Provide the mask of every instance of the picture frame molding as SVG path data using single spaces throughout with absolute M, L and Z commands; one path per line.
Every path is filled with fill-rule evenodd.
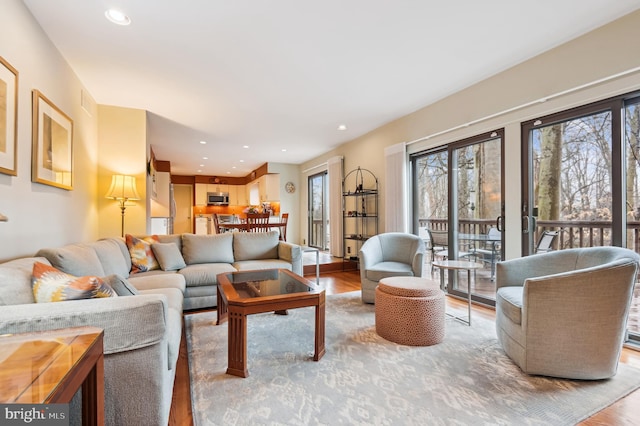
M 6 82 L 8 87 L 7 93 L 9 96 L 12 88 L 13 92 L 13 102 L 11 102 L 8 95 L 6 101 L 6 117 L 7 119 L 5 136 L 6 153 L 0 152 L 0 173 L 12 176 L 17 176 L 17 157 L 18 145 L 17 141 L 18 127 L 18 100 L 19 72 L 7 60 L 0 56 L 0 80 L 5 80 L 1 77 L 12 75 L 12 81 Z
M 73 120 L 37 89 L 33 89 L 32 94 L 32 182 L 44 184 L 67 190 L 73 190 Z M 43 133 L 44 129 L 44 119 L 45 108 L 51 115 L 51 120 L 67 131 L 67 142 L 66 157 L 61 162 L 53 163 L 50 170 L 41 167 L 42 157 L 44 150 L 44 137 Z M 50 178 L 57 173 L 53 170 L 62 163 L 68 163 L 68 171 L 62 171 L 62 181 L 59 181 L 57 177 L 54 179 Z M 52 155 L 52 161 L 55 161 L 56 156 Z

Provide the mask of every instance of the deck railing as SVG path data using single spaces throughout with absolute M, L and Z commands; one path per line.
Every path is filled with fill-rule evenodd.
M 544 230 L 560 231 L 559 235 L 554 244 L 554 249 L 562 249 L 611 245 L 611 238 L 612 222 L 608 221 L 548 221 L 538 220 L 534 232 L 533 238 L 535 242 Z M 495 225 L 495 219 L 460 219 L 458 233 L 476 233 L 480 234 L 488 232 L 489 228 Z M 640 254 L 640 221 L 628 221 L 627 226 L 627 241 L 630 249 Z M 448 230 L 448 219 L 419 219 L 419 226 L 435 230 Z

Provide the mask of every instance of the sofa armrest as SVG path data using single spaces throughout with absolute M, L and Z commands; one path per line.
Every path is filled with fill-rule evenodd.
M 556 272 L 550 268 L 549 254 L 539 254 L 507 260 L 496 263 L 496 290 L 502 287 L 520 287 L 524 286 L 524 282 L 529 278 L 541 277 L 552 274 Z M 564 268 L 565 272 L 569 266 L 565 264 Z
M 423 273 L 424 259 L 424 251 L 422 251 L 418 250 L 414 255 L 412 262 L 412 270 L 414 274 L 414 276 L 418 277 L 422 277 Z
M 82 326 L 95 326 L 104 330 L 104 354 L 117 353 L 154 345 L 162 341 L 165 337 L 167 326 L 168 304 L 165 296 L 157 294 L 131 296 L 46 303 L 39 303 L 3 306 L 0 310 L 0 334 L 30 332 Z
M 374 236 L 365 241 L 365 242 L 361 247 L 358 253 L 358 256 L 360 264 L 360 269 L 365 270 L 374 265 L 383 261 L 383 257 L 382 248 L 380 240 L 377 236 Z
M 301 246 L 295 244 L 289 243 L 283 241 L 279 241 L 278 246 L 278 255 L 279 259 L 286 260 L 292 264 L 292 272 L 302 276 L 303 269 L 302 264 L 302 253 Z

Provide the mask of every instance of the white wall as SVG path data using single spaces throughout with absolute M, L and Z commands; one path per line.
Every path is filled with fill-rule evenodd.
M 0 222 L 0 261 L 33 254 L 40 248 L 60 246 L 66 243 L 94 240 L 97 236 L 96 188 L 97 146 L 97 120 L 94 113 L 92 118 L 80 105 L 81 93 L 84 89 L 77 77 L 20 0 L 2 0 L 0 15 L 0 55 L 19 71 L 17 176 L 0 174 L 0 212 L 8 216 L 9 222 Z M 68 191 L 46 185 L 31 182 L 31 91 L 37 89 L 74 120 L 73 143 L 73 191 Z M 89 96 L 89 108 L 93 108 L 93 102 Z
M 357 166 L 372 170 L 379 178 L 381 191 L 380 204 L 380 232 L 384 232 L 384 186 L 386 181 L 384 163 L 384 148 L 400 142 L 409 142 L 408 151 L 414 153 L 502 127 L 505 127 L 506 186 L 505 190 L 506 208 L 506 258 L 519 257 L 521 244 L 520 223 L 520 122 L 526 120 L 612 96 L 640 89 L 640 58 L 632 41 L 640 39 L 640 12 L 635 12 L 472 86 L 381 127 L 334 150 L 301 165 L 302 179 L 327 168 L 320 165 L 334 155 L 344 155 L 345 173 Z M 300 210 L 306 211 L 306 205 L 301 199 Z M 333 206 L 340 206 L 339 201 L 331 200 Z M 306 235 L 306 224 L 303 224 L 302 234 Z
M 98 131 L 99 149 L 98 186 L 98 201 L 99 223 L 98 234 L 100 238 L 121 236 L 121 210 L 117 201 L 104 198 L 110 186 L 112 175 L 117 174 L 131 175 L 135 177 L 137 190 L 142 200 L 128 202 L 125 212 L 125 233 L 140 235 L 147 233 L 147 220 L 146 213 L 149 209 L 150 197 L 147 197 L 147 175 L 146 171 L 147 157 L 147 128 L 146 111 L 137 109 L 100 105 L 98 109 L 99 122 Z
M 304 190 L 307 181 L 300 182 L 300 172 L 299 166 L 290 164 L 278 163 L 270 163 L 268 165 L 268 173 L 280 173 L 279 181 L 280 205 L 280 213 L 289 213 L 289 219 L 287 227 L 287 242 L 302 244 L 302 239 L 307 238 L 300 234 L 301 223 L 306 223 L 306 216 L 302 217 L 300 213 L 307 211 L 298 209 L 300 195 Z M 291 194 L 286 192 L 285 185 L 289 181 L 295 183 L 296 191 Z

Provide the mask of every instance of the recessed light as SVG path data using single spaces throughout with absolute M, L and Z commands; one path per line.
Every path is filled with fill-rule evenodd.
M 231 172 L 229 171 L 225 172 L 228 174 L 231 174 Z
M 202 167 L 206 166 L 203 164 L 198 165 L 201 167 Z
M 202 157 L 203 160 L 208 160 L 208 157 Z
M 285 148 L 284 148 L 280 151 L 285 152 L 288 150 Z
M 108 9 L 105 13 L 106 18 L 113 23 L 123 26 L 130 25 L 131 19 L 127 15 L 120 11 L 115 9 Z
M 199 170 L 196 171 L 199 173 L 201 173 L 203 171 L 199 169 Z
M 232 166 L 232 169 L 236 169 L 236 166 Z
M 248 145 L 244 145 L 243 147 L 244 149 L 248 149 L 250 147 Z
M 204 145 L 208 143 L 205 141 L 200 141 L 199 143 Z
M 240 163 L 242 163 L 246 160 L 239 160 Z
M 337 128 L 338 130 L 343 131 L 347 129 L 347 126 L 344 124 L 340 124 Z

